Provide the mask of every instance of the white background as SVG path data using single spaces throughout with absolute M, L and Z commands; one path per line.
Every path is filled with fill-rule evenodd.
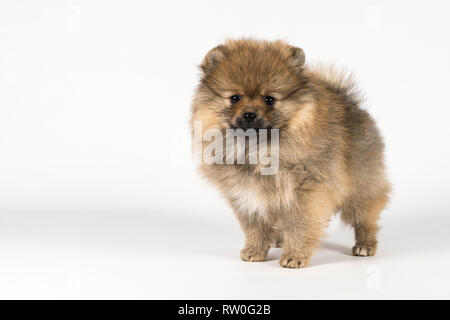
M 450 3 L 446 1 L 124 1 L 11 1 L 0 2 L 0 298 L 268 298 L 450 298 L 450 193 L 449 153 L 450 109 L 448 94 L 450 69 L 449 14 Z M 333 62 L 354 71 L 368 98 L 365 106 L 377 120 L 387 142 L 387 161 L 394 191 L 390 206 L 383 214 L 379 254 L 372 258 L 357 258 L 350 255 L 353 232 L 335 219 L 308 269 L 289 270 L 278 267 L 279 249 L 272 250 L 266 263 L 248 263 L 238 260 L 243 236 L 231 211 L 213 188 L 198 177 L 191 162 L 188 123 L 190 104 L 199 75 L 198 65 L 206 52 L 226 38 L 242 36 L 270 39 L 284 39 L 305 49 L 307 60 Z

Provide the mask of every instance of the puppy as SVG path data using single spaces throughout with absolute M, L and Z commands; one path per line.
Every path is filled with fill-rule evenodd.
M 206 178 L 218 187 L 234 211 L 245 234 L 246 242 L 239 256 L 246 261 L 264 261 L 272 244 L 282 247 L 280 266 L 290 268 L 299 268 L 307 266 L 328 222 L 333 214 L 340 212 L 343 221 L 353 227 L 356 241 L 352 253 L 357 256 L 373 256 L 377 249 L 378 216 L 388 202 L 390 185 L 385 175 L 384 154 L 384 144 L 374 121 L 367 112 L 361 109 L 361 101 L 353 83 L 349 77 L 332 69 L 316 68 L 306 65 L 304 51 L 281 41 L 272 42 L 243 39 L 229 41 L 210 50 L 201 64 L 202 76 L 193 100 L 191 121 L 193 136 L 201 137 L 200 147 L 207 148 L 212 139 L 205 139 L 209 132 L 214 132 L 216 140 L 225 146 L 225 136 L 231 130 L 253 131 L 257 133 L 264 129 L 278 134 L 278 141 L 269 140 L 267 150 L 278 154 L 276 173 L 262 174 L 261 169 L 267 167 L 267 163 L 230 163 L 221 159 L 230 156 L 228 149 L 221 155 L 216 149 L 211 152 L 217 161 L 212 163 L 203 161 L 199 164 L 200 171 Z M 250 152 L 246 151 L 244 159 L 248 160 Z M 200 134 L 193 132 L 200 127 Z M 260 135 L 256 143 L 261 144 Z

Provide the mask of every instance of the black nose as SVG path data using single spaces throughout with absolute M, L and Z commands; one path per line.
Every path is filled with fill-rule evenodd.
M 243 117 L 246 122 L 249 123 L 249 124 L 254 122 L 257 117 L 257 115 L 255 113 L 251 112 L 247 112 L 243 114 Z

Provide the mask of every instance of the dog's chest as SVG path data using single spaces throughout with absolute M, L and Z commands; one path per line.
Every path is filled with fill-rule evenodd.
M 284 210 L 290 207 L 294 197 L 292 185 L 288 179 L 282 182 L 278 179 L 274 179 L 271 183 L 258 183 L 254 181 L 250 181 L 244 182 L 232 189 L 232 198 L 234 205 L 238 208 L 239 213 L 251 215 L 255 214 L 267 218 L 270 213 L 280 210 Z
M 258 188 L 244 188 L 234 193 L 235 204 L 238 208 L 240 212 L 247 214 L 254 214 L 265 215 L 268 209 L 268 202 L 264 193 L 257 189 Z

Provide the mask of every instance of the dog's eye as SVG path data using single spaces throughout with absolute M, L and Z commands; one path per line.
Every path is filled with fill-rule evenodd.
M 265 101 L 266 105 L 271 106 L 275 103 L 275 98 L 274 98 L 270 96 L 265 96 L 264 99 L 264 103 Z
M 236 95 L 234 95 L 230 97 L 230 100 L 232 104 L 236 103 L 240 101 L 240 96 Z

